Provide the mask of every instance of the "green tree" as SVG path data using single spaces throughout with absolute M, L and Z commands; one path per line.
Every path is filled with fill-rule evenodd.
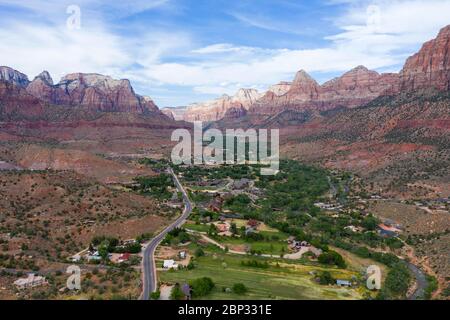
M 205 253 L 202 248 L 201 249 L 200 247 L 196 249 L 195 252 L 195 256 L 197 257 L 201 257 L 205 255 Z
M 248 288 L 242 283 L 237 283 L 233 285 L 232 291 L 236 294 L 240 295 L 244 295 L 248 290 Z
M 334 279 L 329 271 L 324 271 L 319 274 L 319 282 L 321 285 L 325 285 L 332 284 L 335 282 L 335 279 Z
M 160 291 L 158 290 L 159 291 L 152 292 L 150 295 L 151 300 L 159 300 L 160 296 Z
M 338 253 L 334 251 L 323 252 L 318 258 L 318 261 L 323 264 L 331 265 L 335 265 L 339 267 L 340 268 L 346 268 L 346 264 L 342 256 Z
M 215 285 L 211 278 L 205 277 L 201 278 L 200 278 L 193 280 L 190 284 L 190 285 L 192 289 L 192 295 L 195 297 L 201 297 L 206 295 L 210 293 L 211 291 L 215 286 Z
M 179 284 L 176 284 L 173 288 L 170 296 L 171 300 L 180 300 L 185 298 L 185 296 L 181 289 Z

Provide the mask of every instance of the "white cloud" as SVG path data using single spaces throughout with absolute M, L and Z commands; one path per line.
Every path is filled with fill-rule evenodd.
M 0 5 L 7 5 L 21 8 L 36 12 L 43 16 L 45 16 L 50 20 L 64 18 L 66 14 L 66 8 L 70 5 L 77 5 L 82 9 L 82 13 L 91 14 L 98 17 L 100 15 L 107 15 L 114 13 L 113 15 L 117 17 L 123 17 L 144 11 L 162 7 L 170 4 L 170 0 L 142 0 L 112 1 L 72 0 L 23 0 L 19 1 L 15 0 L 0 0 Z
M 250 47 L 237 47 L 231 44 L 227 43 L 218 43 L 220 44 L 215 44 L 211 45 L 201 48 L 192 50 L 191 52 L 195 54 L 215 54 L 220 53 L 235 52 L 233 53 L 242 52 L 249 52 L 254 51 L 254 48 Z
M 348 12 L 335 20 L 335 24 L 343 31 L 325 38 L 331 43 L 323 48 L 304 50 L 271 50 L 241 46 L 234 46 L 228 43 L 219 43 L 190 51 L 200 56 L 198 60 L 185 63 L 176 62 L 155 64 L 147 67 L 148 76 L 153 77 L 164 83 L 169 83 L 175 85 L 194 86 L 196 92 L 213 93 L 219 91 L 221 82 L 233 80 L 237 80 L 245 86 L 267 86 L 278 81 L 291 79 L 297 70 L 304 69 L 310 72 L 344 72 L 358 65 L 363 65 L 373 69 L 398 71 L 407 56 L 415 52 L 422 43 L 436 36 L 439 29 L 450 22 L 450 1 L 430 0 L 399 0 L 395 1 L 344 1 L 350 4 Z M 228 92 L 235 88 L 230 85 L 221 92 Z M 204 57 L 200 55 L 210 55 L 215 58 Z
M 70 30 L 65 27 L 52 27 L 44 25 L 14 24 L 9 25 L 0 29 L 0 60 L 5 64 L 26 73 L 32 77 L 45 69 L 51 72 L 53 76 L 58 77 L 70 72 L 94 72 L 118 75 L 120 71 L 127 68 L 133 61 L 128 53 L 122 49 L 123 40 L 99 28 L 93 29 Z
M 99 21 L 91 20 L 79 30 L 68 30 L 63 21 L 66 17 L 65 8 L 61 13 L 61 2 L 53 0 L 48 4 L 42 1 L 24 1 L 19 5 L 41 13 L 60 12 L 62 17 L 62 22 L 10 19 L 0 21 L 0 62 L 27 73 L 31 78 L 46 68 L 56 79 L 62 75 L 71 72 L 97 72 L 111 75 L 118 78 L 130 78 L 138 87 L 148 89 L 144 94 L 152 94 L 152 88 L 180 86 L 190 89 L 193 94 L 183 94 L 180 100 L 195 96 L 227 93 L 232 94 L 240 87 L 264 88 L 279 81 L 292 79 L 297 70 L 304 69 L 309 72 L 340 73 L 361 64 L 373 69 L 388 70 L 398 70 L 407 56 L 416 51 L 420 44 L 434 37 L 439 29 L 450 22 L 450 1 L 430 0 L 358 1 L 334 0 L 348 5 L 348 11 L 332 21 L 338 28 L 337 33 L 327 37 L 328 44 L 316 49 L 271 49 L 224 43 L 210 43 L 204 46 L 195 46 L 195 35 L 191 35 L 188 30 L 129 32 L 125 35 L 114 33 L 115 28 L 99 17 Z M 134 1 L 135 7 L 123 2 L 111 2 L 108 10 L 122 11 L 122 14 L 131 14 L 167 4 L 166 0 L 157 1 Z M 368 15 L 368 5 L 378 5 L 379 17 Z M 81 0 L 80 5 L 94 11 L 95 3 Z M 0 0 L 0 4 L 13 4 L 13 0 Z M 272 24 L 262 24 L 261 27 L 274 28 Z

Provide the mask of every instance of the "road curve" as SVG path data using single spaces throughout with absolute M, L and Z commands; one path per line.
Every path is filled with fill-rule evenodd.
M 415 277 L 417 286 L 415 290 L 408 298 L 410 300 L 414 300 L 423 299 L 424 297 L 425 291 L 428 285 L 428 282 L 424 273 L 424 272 L 415 265 L 411 263 L 407 262 L 407 265 L 409 269 L 413 275 Z
M 156 291 L 157 287 L 156 264 L 155 265 L 154 255 L 156 248 L 170 231 L 181 226 L 190 214 L 192 210 L 192 205 L 186 192 L 171 167 L 167 170 L 173 177 L 174 182 L 177 188 L 182 194 L 185 207 L 181 216 L 148 243 L 143 250 L 143 289 L 141 297 L 142 300 L 149 300 L 150 293 Z

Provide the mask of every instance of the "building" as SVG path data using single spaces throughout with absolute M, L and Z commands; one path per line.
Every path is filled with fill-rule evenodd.
M 180 251 L 179 254 L 180 259 L 185 259 L 186 257 L 186 251 Z
M 100 261 L 102 258 L 99 253 L 98 251 L 90 252 L 89 250 L 88 253 L 86 256 L 87 261 Z
M 178 269 L 178 266 L 174 260 L 164 260 L 163 264 L 163 268 L 166 269 L 170 270 L 171 269 Z
M 215 224 L 215 225 L 219 233 L 221 233 L 228 232 L 230 228 L 230 225 L 227 223 L 219 223 Z
M 117 261 L 118 263 L 122 263 L 128 261 L 131 255 L 129 254 L 131 253 L 124 253 L 120 255 Z
M 75 262 L 79 262 L 81 260 L 81 256 L 78 254 L 75 255 L 71 257 L 70 256 L 70 261 Z
M 388 226 L 385 224 L 382 224 L 378 225 L 378 232 L 381 236 L 386 237 L 397 237 L 401 231 L 401 230 L 397 228 L 392 226 Z
M 36 274 L 31 273 L 29 274 L 28 274 L 27 278 L 21 278 L 15 281 L 14 284 L 19 290 L 28 289 L 26 288 L 31 288 L 47 284 L 45 277 L 34 275 Z
M 257 220 L 251 219 L 247 222 L 247 226 L 255 229 L 258 227 L 260 223 Z
M 351 282 L 347 280 L 338 280 L 340 279 L 336 280 L 336 284 L 339 286 L 344 287 L 351 287 Z

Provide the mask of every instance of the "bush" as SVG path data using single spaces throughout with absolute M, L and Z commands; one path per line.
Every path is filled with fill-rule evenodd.
M 150 295 L 151 300 L 158 300 L 160 297 L 160 291 L 154 291 L 156 292 L 152 292 Z
M 318 279 L 319 277 L 319 283 L 322 285 L 326 285 L 333 284 L 335 283 L 335 279 L 334 279 L 329 271 L 324 271 L 320 273 Z
M 237 283 L 233 285 L 232 291 L 236 294 L 240 295 L 244 295 L 248 290 L 248 289 L 244 284 L 240 283 Z
M 181 289 L 179 284 L 176 284 L 173 289 L 172 289 L 170 298 L 173 300 L 180 300 L 185 298 L 185 296 Z
M 340 268 L 346 268 L 346 264 L 344 260 L 340 254 L 334 251 L 331 251 L 323 253 L 318 257 L 318 261 L 323 264 L 331 265 L 335 265 L 339 267 Z
M 425 290 L 424 297 L 424 299 L 429 300 L 432 298 L 432 294 L 438 289 L 438 282 L 436 278 L 432 276 L 428 275 L 426 276 L 428 284 Z
M 195 297 L 201 297 L 206 295 L 210 293 L 211 291 L 215 286 L 215 285 L 211 278 L 205 277 L 201 278 L 191 281 L 190 285 L 192 289 L 192 295 Z
M 205 254 L 202 248 L 197 248 L 195 251 L 195 256 L 197 257 L 201 257 L 205 255 Z

